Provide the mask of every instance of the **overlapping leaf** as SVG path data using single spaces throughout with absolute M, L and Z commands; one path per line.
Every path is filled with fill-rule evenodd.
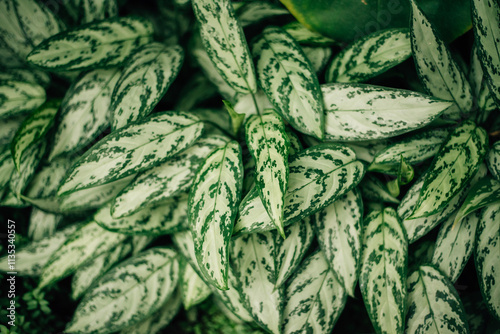
M 332 53 L 332 49 L 328 47 L 310 47 L 302 46 L 302 50 L 309 61 L 316 74 L 320 74 L 326 66 L 331 57 Z
M 127 125 L 148 115 L 154 108 L 165 94 L 180 70 L 184 57 L 184 52 L 180 46 L 169 46 L 159 43 L 150 43 L 139 48 L 128 60 L 113 92 L 111 109 L 112 117 L 112 130 L 119 129 Z
M 281 29 L 276 27 L 268 27 L 263 32 L 261 36 L 253 45 L 253 54 L 256 59 L 259 84 L 283 118 L 299 131 L 319 139 L 324 139 L 324 118 L 321 93 L 317 77 L 309 62 L 301 49 L 291 37 Z
M 385 202 L 390 203 L 399 204 L 400 202 L 390 191 L 384 183 L 374 176 L 368 173 L 360 183 L 360 189 L 363 196 L 366 200 L 373 202 Z
M 90 149 L 80 158 L 69 172 L 65 181 L 59 189 L 59 195 L 108 183 L 127 176 L 143 171 L 163 162 L 178 152 L 188 147 L 202 134 L 203 128 L 202 122 L 194 116 L 180 112 L 165 112 L 156 114 L 112 133 L 100 141 Z
M 58 71 L 80 70 L 99 67 L 107 67 L 119 65 L 138 47 L 151 41 L 153 30 L 152 24 L 145 19 L 137 17 L 122 17 L 109 19 L 81 26 L 73 30 L 67 30 L 51 37 L 35 47 L 27 58 L 28 62 L 47 70 Z
M 452 103 L 411 91 L 368 85 L 339 83 L 322 85 L 325 108 L 325 139 L 332 141 L 352 141 L 369 140 L 393 137 L 425 126 L 433 121 L 446 109 L 451 106 Z
M 455 219 L 455 223 L 461 219 L 465 217 L 472 212 L 477 210 L 492 203 L 500 201 L 500 182 L 490 177 L 486 177 L 480 181 L 472 187 L 469 193 L 464 202 L 460 208 Z
M 32 68 L 24 67 L 18 67 L 20 68 L 3 69 L 0 75 L 0 81 L 16 81 L 27 82 L 37 84 L 47 89 L 51 81 L 49 74 L 43 71 Z
M 498 182 L 499 180 L 500 182 L 500 141 L 499 141 L 495 143 L 494 143 L 489 152 L 487 158 L 488 169 Z
M 330 46 L 336 44 L 336 42 L 330 38 L 326 37 L 315 31 L 309 29 L 299 22 L 296 21 L 283 26 L 283 29 L 297 42 L 301 44 L 307 45 L 320 46 Z
M 236 9 L 236 14 L 238 21 L 242 27 L 245 27 L 258 22 L 272 17 L 284 15 L 288 15 L 289 11 L 284 8 L 280 6 L 270 2 L 260 1 L 253 1 L 251 2 L 244 2 L 240 7 Z M 237 4 L 241 4 L 233 2 L 233 7 Z
M 28 237 L 33 240 L 37 241 L 50 236 L 53 235 L 59 225 L 63 219 L 62 215 L 46 212 L 35 207 L 33 207 L 30 214 L 28 232 Z
M 109 18 L 117 16 L 118 12 L 118 5 L 116 0 L 80 0 L 80 9 L 83 13 L 81 13 L 81 23 L 89 23 L 95 21 L 100 21 Z
M 73 333 L 91 333 L 114 332 L 137 323 L 159 310 L 175 290 L 179 277 L 179 264 L 176 252 L 166 248 L 154 248 L 137 255 L 115 267 L 100 279 L 78 306 L 72 319 L 65 331 Z
M 34 145 L 30 145 L 27 150 L 25 150 L 20 161 L 18 168 L 14 171 L 10 180 L 10 189 L 12 190 L 16 197 L 19 197 L 24 191 L 34 176 L 38 166 L 40 163 L 45 153 L 47 146 L 47 141 L 42 140 Z
M 16 116 L 34 110 L 43 104 L 46 99 L 46 94 L 43 87 L 35 83 L 20 81 L 0 81 L 0 118 L 4 119 L 4 118 Z
M 477 107 L 475 120 L 479 124 L 486 122 L 491 112 L 497 108 L 497 106 L 488 85 L 486 75 L 485 75 L 480 62 L 477 49 L 477 43 L 474 43 L 473 46 L 470 64 L 469 79 L 474 95 Z
M 408 244 L 406 234 L 395 211 L 391 208 L 386 208 L 382 211 L 372 211 L 365 219 L 365 225 L 362 256 L 362 264 L 359 282 L 364 302 L 373 325 L 378 333 L 403 333 L 407 290 L 406 285 L 408 253 Z
M 4 146 L 0 148 L 0 189 L 4 189 L 8 184 L 10 180 L 11 176 L 15 169 L 14 161 L 13 161 L 10 148 L 8 145 L 4 145 Z
M 18 129 L 24 120 L 27 116 L 22 114 L 17 116 L 8 118 L 2 119 L 0 125 L 0 145 L 5 145 L 10 144 Z
M 183 267 L 180 286 L 181 286 L 183 304 L 185 309 L 187 310 L 196 305 L 202 302 L 208 298 L 212 292 L 210 288 L 200 276 L 196 272 L 191 266 L 190 264 L 186 263 Z

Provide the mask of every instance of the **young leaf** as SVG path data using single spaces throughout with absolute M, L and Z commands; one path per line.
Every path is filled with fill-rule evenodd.
M 429 216 L 437 213 L 445 207 L 449 202 L 467 183 L 474 175 L 477 171 L 487 152 L 488 146 L 488 139 L 486 131 L 470 121 L 466 121 L 456 128 L 454 132 L 449 136 L 445 144 L 441 147 L 439 152 L 433 161 L 426 176 L 423 186 L 420 193 L 419 199 L 413 212 L 409 219 Z
M 354 297 L 360 266 L 363 226 L 362 222 L 363 218 L 363 203 L 359 192 L 355 188 L 313 216 L 314 227 L 319 244 L 325 257 L 349 296 Z
M 360 84 L 349 84 L 339 83 L 322 85 L 325 108 L 325 138 L 330 141 L 352 141 L 369 140 L 394 137 L 426 126 L 439 116 L 444 110 L 451 106 L 451 102 L 445 101 L 415 92 L 391 88 Z
M 472 89 L 465 75 L 453 58 L 444 41 L 438 36 L 436 31 L 425 15 L 419 8 L 414 0 L 410 1 L 412 9 L 411 14 L 411 40 L 413 53 L 417 72 L 422 83 L 427 91 L 434 96 L 446 100 L 454 101 L 454 105 L 449 109 L 445 111 L 444 116 L 453 120 L 456 120 L 470 113 L 473 101 Z
M 365 225 L 362 256 L 362 264 L 359 282 L 364 302 L 373 325 L 378 333 L 403 333 L 407 290 L 406 285 L 408 253 L 408 243 L 404 229 L 395 211 L 391 208 L 386 208 L 382 211 L 372 211 L 365 219 Z
M 309 62 L 300 47 L 288 34 L 278 27 L 267 27 L 259 38 L 253 45 L 253 52 L 257 65 L 259 83 L 265 93 L 284 119 L 292 125 L 296 130 L 322 140 L 324 136 L 324 118 L 321 92 L 317 77 Z
M 336 44 L 336 42 L 330 38 L 324 36 L 315 31 L 309 29 L 299 22 L 295 21 L 288 24 L 281 28 L 285 31 L 298 43 L 306 45 L 319 46 L 330 46 Z
M 210 288 L 200 276 L 196 272 L 188 262 L 183 267 L 180 285 L 182 293 L 182 298 L 185 310 L 188 310 L 192 307 L 199 304 L 208 298 L 212 292 Z
M 81 16 L 81 24 L 99 21 L 109 18 L 117 16 L 118 12 L 118 5 L 116 0 L 80 0 L 80 10 L 84 13 L 80 14 Z
M 286 305 L 284 310 L 283 333 L 322 333 L 327 334 L 331 332 L 347 301 L 347 296 L 343 286 L 335 273 L 330 267 L 324 255 L 321 251 L 317 251 L 306 259 L 299 270 L 295 273 L 286 289 Z
M 244 113 L 239 113 L 234 110 L 234 108 L 230 102 L 226 100 L 223 100 L 224 105 L 228 113 L 231 120 L 232 130 L 232 134 L 237 137 L 240 128 L 244 121 L 246 114 Z
M 10 117 L 16 116 L 36 109 L 44 103 L 46 99 L 46 94 L 43 87 L 35 83 L 16 81 L 0 81 L 0 118 L 4 119 Z
M 18 171 L 20 171 L 21 161 L 25 159 L 25 155 L 33 146 L 37 146 L 41 140 L 43 140 L 53 124 L 55 117 L 59 107 L 59 102 L 53 101 L 45 104 L 31 114 L 22 124 L 18 130 L 11 144 L 12 157 Z
M 65 331 L 73 333 L 92 333 L 115 332 L 137 323 L 159 310 L 175 290 L 179 277 L 179 264 L 178 257 L 175 251 L 165 248 L 153 248 L 123 262 L 104 275 L 84 298 L 77 308 L 72 320 L 67 326 Z
M 476 233 L 476 240 L 474 252 L 474 258 L 479 284 L 483 299 L 491 313 L 498 319 L 500 319 L 500 300 L 498 297 L 500 293 L 500 263 L 498 260 L 498 255 L 500 252 L 500 203 L 495 203 L 489 205 L 483 209 Z
M 90 222 L 81 227 L 67 238 L 65 242 L 51 257 L 43 269 L 40 279 L 39 288 L 43 288 L 71 274 L 82 265 L 91 260 L 115 247 L 127 238 L 125 235 L 106 231 L 94 222 Z
M 399 28 L 395 29 L 389 29 L 375 32 L 356 41 L 345 48 L 332 60 L 326 72 L 326 83 L 337 82 L 353 83 L 366 81 L 405 61 L 411 54 L 411 46 L 409 30 L 406 28 Z
M 35 47 L 27 58 L 28 62 L 49 71 L 60 71 L 81 70 L 99 67 L 109 67 L 122 64 L 125 60 L 136 48 L 149 42 L 152 38 L 153 28 L 151 23 L 143 18 L 135 17 L 123 17 L 121 18 L 113 18 L 81 26 L 73 30 L 64 31 L 51 37 Z
M 234 11 L 229 0 L 222 0 L 215 2 L 208 0 L 192 0 L 193 9 L 197 19 L 200 24 L 200 31 L 203 44 L 208 55 L 220 74 L 233 90 L 239 93 L 249 93 L 256 92 L 257 88 L 254 68 L 246 40 L 241 27 L 235 17 Z
M 170 234 L 188 228 L 187 207 L 187 196 L 174 197 L 153 207 L 147 207 L 129 216 L 121 218 L 113 218 L 110 212 L 110 205 L 103 206 L 94 216 L 94 220 L 102 227 L 110 231 L 130 235 L 157 235 Z
M 133 53 L 124 66 L 124 70 L 119 79 L 113 92 L 111 109 L 113 130 L 119 129 L 148 115 L 154 108 L 165 94 L 180 70 L 184 57 L 184 52 L 180 46 L 169 46 L 159 43 L 154 42 L 143 46 Z
M 57 156 L 76 152 L 88 145 L 110 125 L 110 115 L 109 110 L 111 102 L 111 94 L 122 71 L 116 69 L 99 69 L 88 72 L 75 81 L 66 93 L 61 105 L 58 123 L 54 139 L 54 144 L 48 160 L 52 160 Z
M 500 52 L 498 48 L 498 42 L 500 38 L 500 8 L 500 4 L 494 0 L 471 0 L 472 10 L 472 16 L 475 40 L 477 41 L 477 52 L 483 68 L 489 88 L 498 106 L 500 103 Z
M 255 180 L 259 195 L 266 210 L 271 219 L 282 236 L 284 237 L 283 215 L 285 192 L 286 194 L 288 183 L 288 167 L 289 143 L 284 124 L 280 116 L 273 111 L 269 111 L 262 114 L 251 116 L 245 124 L 245 132 L 247 145 L 255 161 Z
M 276 16 L 285 15 L 289 15 L 289 11 L 282 7 L 276 4 L 270 2 L 258 1 L 253 2 L 249 2 L 237 3 L 233 2 L 233 7 L 237 4 L 242 4 L 240 7 L 236 9 L 236 13 L 238 21 L 244 28 L 252 24 L 257 23 L 262 20 L 270 18 Z
M 188 204 L 188 216 L 195 245 L 196 257 L 201 271 L 205 278 L 218 288 L 224 290 L 228 289 L 228 248 L 237 211 L 237 206 L 240 200 L 243 177 L 242 157 L 241 149 L 238 143 L 234 141 L 230 141 L 225 145 L 214 151 L 203 163 L 197 173 L 190 192 Z
M 309 61 L 312 67 L 316 74 L 322 73 L 327 64 L 331 57 L 332 53 L 332 49 L 327 47 L 311 47 L 301 46 L 302 49 L 306 57 Z
M 322 144 L 303 151 L 292 157 L 289 163 L 289 180 L 287 193 L 285 194 L 284 221 L 285 226 L 301 220 L 327 206 L 357 185 L 361 180 L 364 173 L 364 165 L 356 159 L 354 152 L 345 146 L 333 144 Z M 250 233 L 269 230 L 276 228 L 264 208 L 257 191 L 250 191 L 240 205 L 240 216 L 234 228 L 234 233 Z
M 500 182 L 490 177 L 486 177 L 473 186 L 468 195 L 464 201 L 457 214 L 455 220 L 455 224 L 462 219 L 472 212 L 490 204 L 496 202 L 500 201 Z
M 58 194 L 60 195 L 108 183 L 116 180 L 145 170 L 165 161 L 178 152 L 188 147 L 202 134 L 203 124 L 199 119 L 186 113 L 178 112 L 166 112 L 155 114 L 141 121 L 114 132 L 107 136 L 96 144 L 82 156 L 68 173 L 64 183 L 60 187 Z
M 494 143 L 490 150 L 487 158 L 487 162 L 488 168 L 491 173 L 497 181 L 500 181 L 500 141 Z
M 428 265 L 423 265 L 414 271 L 408 278 L 408 309 L 406 323 L 405 333 L 424 333 L 433 332 L 443 334 L 461 333 L 468 334 L 469 330 L 464 309 L 457 292 L 450 281 L 441 273 L 433 267 Z
M 203 136 L 195 142 L 192 146 L 177 154 L 173 157 L 165 162 L 142 173 L 131 183 L 120 192 L 113 201 L 111 208 L 111 213 L 114 218 L 120 218 L 128 216 L 149 206 L 155 205 L 181 193 L 189 190 L 198 169 L 208 155 L 218 148 L 227 144 L 227 138 L 217 135 Z

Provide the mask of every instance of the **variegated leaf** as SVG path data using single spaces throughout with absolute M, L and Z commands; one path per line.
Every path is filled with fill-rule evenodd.
M 464 201 L 457 214 L 455 220 L 455 224 L 461 219 L 465 217 L 472 212 L 477 210 L 492 203 L 500 201 L 500 182 L 490 177 L 486 177 L 480 181 L 471 188 L 468 195 Z
M 26 68 L 22 67 L 20 68 L 4 69 L 0 74 L 0 81 L 19 81 L 32 83 L 37 84 L 45 88 L 49 86 L 51 79 L 48 73 L 32 68 Z
M 130 253 L 132 248 L 130 243 L 122 243 L 107 252 L 103 253 L 95 258 L 91 261 L 77 269 L 72 278 L 71 287 L 71 298 L 75 300 L 79 299 L 89 288 L 96 281 L 114 265 Z
M 488 85 L 486 75 L 484 74 L 478 54 L 478 50 L 477 43 L 474 43 L 473 45 L 470 63 L 469 79 L 474 95 L 477 108 L 475 119 L 478 124 L 482 124 L 486 122 L 491 112 L 497 108 L 497 106 Z
M 179 72 L 184 58 L 184 52 L 180 46 L 169 46 L 159 43 L 154 42 L 140 47 L 128 60 L 113 92 L 111 109 L 112 117 L 112 130 L 119 129 L 148 115 L 154 108 L 165 94 Z
M 18 129 L 22 123 L 27 117 L 26 115 L 20 115 L 8 118 L 1 119 L 0 128 L 0 145 L 5 145 L 10 144 Z
M 356 159 L 354 152 L 345 146 L 333 144 L 322 144 L 303 151 L 295 155 L 289 162 L 289 180 L 287 192 L 285 196 L 284 217 L 284 225 L 286 226 L 303 219 L 327 206 L 349 191 L 359 183 L 364 173 L 364 165 Z M 234 228 L 234 233 L 250 233 L 276 229 L 265 209 L 257 191 L 251 191 L 244 199 L 240 205 L 240 215 Z
M 159 310 L 175 290 L 180 274 L 179 262 L 177 253 L 171 249 L 165 248 L 154 248 L 147 251 L 140 253 L 115 267 L 101 278 L 78 306 L 72 320 L 67 326 L 66 332 L 85 334 L 108 332 L 115 332 L 137 323 Z
M 458 221 L 456 225 L 454 223 L 455 219 L 449 219 L 442 225 L 436 241 L 432 262 L 453 284 L 457 280 L 468 261 L 473 251 L 477 224 L 479 220 L 479 216 L 475 213 L 468 216 Z
M 426 176 L 418 201 L 412 214 L 409 219 L 429 216 L 437 213 L 444 208 L 449 202 L 467 183 L 472 178 L 479 168 L 487 152 L 488 146 L 488 137 L 485 130 L 470 121 L 466 121 L 457 127 L 440 149 L 433 161 Z
M 325 257 L 341 283 L 344 287 L 347 294 L 354 298 L 355 289 L 359 274 L 361 253 L 363 225 L 363 203 L 359 192 L 354 189 L 314 215 L 313 224 L 319 244 Z
M 36 46 L 28 56 L 27 61 L 46 70 L 59 71 L 81 70 L 90 68 L 115 66 L 122 64 L 129 55 L 138 47 L 151 41 L 153 30 L 152 24 L 145 19 L 137 17 L 123 17 L 119 18 L 113 18 L 81 26 L 73 30 L 68 30 L 55 35 Z
M 500 38 L 500 4 L 494 0 L 472 0 L 471 2 L 474 33 L 477 44 L 477 52 L 483 68 L 490 91 L 495 99 L 498 107 L 500 103 L 500 52 L 498 48 L 498 42 Z
M 87 262 L 108 251 L 124 241 L 127 237 L 123 234 L 108 232 L 91 220 L 90 222 L 81 227 L 67 238 L 63 245 L 54 253 L 44 267 L 40 278 L 39 287 L 43 288 L 71 274 L 81 266 Z
M 19 81 L 0 81 L 0 118 L 4 119 L 4 118 L 16 116 L 36 109 L 44 103 L 46 99 L 46 94 L 43 87 L 35 83 Z
M 50 163 L 43 163 L 31 181 L 25 193 L 27 198 L 34 199 L 45 199 L 51 197 L 55 197 L 58 189 L 66 174 L 69 169 L 73 164 L 76 158 L 74 157 L 63 157 L 52 160 Z
M 288 186 L 288 167 L 289 143 L 284 124 L 280 116 L 273 111 L 269 111 L 259 115 L 251 116 L 245 124 L 245 132 L 247 145 L 255 161 L 255 180 L 259 195 L 265 208 L 271 219 L 276 226 L 280 234 L 284 236 L 283 215 L 285 194 Z
M 238 280 L 241 285 L 241 293 L 244 300 L 244 304 L 246 308 L 250 313 L 255 322 L 268 331 L 272 333 L 281 333 L 282 314 L 284 303 L 284 287 L 276 287 L 275 282 L 277 268 L 275 260 L 276 249 L 273 240 L 273 235 L 270 231 L 265 233 L 259 233 L 247 234 L 233 240 L 231 250 L 231 259 Z
M 185 310 L 189 310 L 192 307 L 202 302 L 208 298 L 212 292 L 210 288 L 200 276 L 196 272 L 188 262 L 183 267 L 181 279 L 181 283 L 182 299 L 184 306 Z
M 453 106 L 444 112 L 443 117 L 453 120 L 458 120 L 470 113 L 473 101 L 472 89 L 465 75 L 453 58 L 444 41 L 438 36 L 436 31 L 414 0 L 410 1 L 411 7 L 411 43 L 416 67 L 420 80 L 428 93 L 436 97 L 446 100 L 454 101 Z
M 217 127 L 227 134 L 231 134 L 231 120 L 229 115 L 227 111 L 220 109 L 196 109 L 189 112 L 206 123 L 213 125 Z
M 35 172 L 45 153 L 47 145 L 47 141 L 41 140 L 35 145 L 30 145 L 23 155 L 18 168 L 14 171 L 10 180 L 10 188 L 15 194 L 18 198 L 22 194 L 33 178 L 35 174 Z
M 238 21 L 242 27 L 245 27 L 258 22 L 262 20 L 268 19 L 272 17 L 284 15 L 290 15 L 289 11 L 281 6 L 275 4 L 270 2 L 260 1 L 254 1 L 250 2 L 243 2 L 241 6 L 235 10 Z M 232 2 L 233 8 L 237 3 L 238 2 Z
M 42 269 L 53 255 L 67 239 L 71 235 L 76 231 L 78 225 L 71 225 L 46 238 L 32 242 L 21 248 L 16 249 L 15 258 L 15 268 L 10 267 L 11 262 L 8 255 L 0 258 L 0 271 L 7 272 L 12 272 L 14 268 L 18 274 L 24 276 L 38 276 L 42 273 Z
M 192 146 L 181 152 L 165 162 L 142 173 L 131 183 L 117 195 L 112 204 L 111 213 L 115 218 L 120 218 L 128 216 L 149 206 L 155 205 L 181 193 L 189 190 L 198 169 L 208 155 L 218 148 L 227 144 L 227 138 L 215 135 L 201 137 Z
M 310 30 L 299 22 L 295 21 L 286 25 L 282 27 L 295 41 L 301 44 L 317 46 L 330 46 L 336 44 L 336 42 L 330 38 L 326 37 L 315 31 Z
M 116 0 L 79 0 L 80 6 L 80 10 L 84 13 L 81 13 L 81 24 L 88 23 L 95 21 L 100 21 L 109 18 L 114 17 L 118 15 L 118 5 Z
M 408 265 L 409 268 L 414 268 L 422 265 L 431 263 L 434 252 L 435 244 L 435 240 L 426 239 L 422 239 L 417 242 L 409 246 Z
M 352 149 L 356 154 L 357 158 L 371 164 L 377 154 L 389 146 L 393 141 L 389 139 L 380 139 L 378 140 L 358 141 L 345 143 L 345 145 Z
M 464 310 L 457 292 L 450 281 L 440 272 L 432 266 L 426 265 L 422 265 L 409 276 L 407 281 L 408 289 L 408 309 L 406 323 L 405 333 L 428 333 L 430 332 L 442 334 L 449 333 L 459 333 L 470 334 Z
M 304 148 L 299 137 L 298 136 L 291 128 L 287 127 L 286 126 L 285 131 L 287 135 L 289 143 L 290 141 L 289 154 L 289 160 L 296 154 L 303 150 Z
M 88 145 L 110 125 L 110 114 L 109 110 L 111 102 L 111 94 L 121 73 L 119 69 L 98 69 L 86 73 L 73 83 L 67 92 L 62 103 L 54 139 L 54 145 L 50 154 L 49 159 L 51 160 L 60 155 L 76 152 Z
M 200 25 L 200 31 L 204 47 L 214 65 L 219 73 L 229 85 L 231 88 L 240 93 L 249 93 L 256 92 L 257 88 L 255 72 L 250 54 L 243 31 L 235 17 L 234 11 L 229 0 L 222 0 L 215 2 L 208 0 L 191 0 L 195 15 Z
M 49 237 L 54 234 L 59 224 L 62 220 L 64 216 L 43 211 L 35 207 L 33 207 L 31 211 L 29 223 L 28 234 L 29 238 L 35 241 L 40 240 L 44 238 Z
M 281 29 L 276 27 L 267 27 L 263 32 L 260 38 L 254 43 L 252 51 L 256 60 L 259 83 L 265 93 L 284 119 L 292 125 L 296 130 L 322 140 L 324 136 L 324 117 L 321 92 L 317 77 L 309 62 L 300 47 L 291 36 Z
M 490 172 L 494 177 L 497 181 L 500 181 L 500 141 L 496 141 L 493 145 L 490 150 L 487 157 L 487 162 L 488 168 Z
M 309 61 L 316 74 L 322 73 L 327 64 L 331 57 L 332 53 L 332 49 L 328 47 L 311 47 L 301 46 L 302 50 Z
M 500 294 L 500 263 L 498 260 L 498 255 L 500 252 L 500 203 L 495 203 L 489 205 L 482 211 L 476 233 L 476 242 L 474 252 L 474 256 L 479 284 L 483 299 L 491 313 L 498 319 L 500 319 L 500 300 L 498 297 Z
M 15 169 L 15 167 L 10 148 L 7 144 L 0 148 L 0 189 L 6 188 L 8 184 Z
M 375 202 L 384 202 L 398 204 L 401 202 L 391 193 L 386 185 L 376 177 L 371 174 L 367 174 L 360 183 L 359 187 L 364 198 L 370 201 Z
M 375 32 L 356 41 L 345 48 L 332 60 L 326 72 L 326 82 L 343 82 L 347 83 L 362 82 L 372 78 L 401 63 L 411 56 L 412 51 L 411 46 L 409 30 L 406 28 L 395 28 Z
M 94 220 L 102 227 L 110 231 L 130 235 L 157 235 L 170 234 L 188 228 L 188 221 L 187 212 L 188 204 L 186 195 L 182 195 L 160 203 L 152 208 L 147 207 L 129 216 L 121 218 L 113 218 L 110 212 L 110 205 L 103 206 L 94 216 Z
M 451 106 L 451 102 L 445 101 L 415 92 L 391 88 L 360 84 L 337 83 L 322 85 L 325 108 L 325 138 L 330 141 L 356 141 L 389 138 L 421 128 L 427 125 L 437 118 L 444 110 Z
M 59 107 L 59 102 L 55 101 L 51 101 L 43 105 L 37 110 L 32 113 L 22 124 L 18 130 L 11 144 L 12 157 L 18 171 L 20 171 L 21 161 L 25 159 L 24 156 L 29 151 L 31 147 L 38 145 L 40 141 L 44 140 L 46 135 L 50 129 L 54 122 L 55 117 Z
M 386 208 L 382 211 L 372 211 L 365 219 L 365 225 L 362 256 L 362 264 L 359 282 L 364 302 L 373 325 L 378 333 L 403 333 L 407 290 L 406 286 L 408 253 L 408 241 L 403 227 L 395 211 L 391 208 Z
M 253 115 L 257 115 L 267 109 L 273 109 L 273 106 L 263 91 L 259 90 L 256 93 L 252 94 L 241 95 L 237 96 L 236 101 L 234 105 L 234 112 L 241 114 L 245 114 L 247 118 Z
M 310 333 L 322 333 L 327 334 L 331 332 L 347 301 L 347 294 L 341 282 L 335 273 L 330 267 L 328 262 L 321 251 L 317 251 L 306 259 L 300 268 L 291 279 L 286 291 L 286 304 L 284 310 L 283 329 L 283 333 L 289 334 Z
M 65 181 L 59 189 L 59 195 L 108 183 L 116 180 L 145 170 L 165 161 L 178 152 L 188 147 L 202 134 L 203 124 L 199 119 L 186 113 L 178 112 L 165 112 L 155 114 L 145 119 L 114 132 L 104 138 L 87 151 L 75 164 L 69 172 Z
M 195 245 L 196 257 L 202 273 L 207 280 L 216 287 L 224 290 L 228 288 L 228 249 L 234 222 L 237 212 L 237 206 L 241 197 L 243 174 L 242 157 L 241 148 L 237 142 L 231 141 L 208 156 L 199 169 L 196 175 L 190 192 L 188 204 L 188 217 Z

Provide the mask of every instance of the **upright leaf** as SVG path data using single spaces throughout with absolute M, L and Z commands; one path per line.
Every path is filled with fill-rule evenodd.
M 487 159 L 488 168 L 491 173 L 497 181 L 500 181 L 500 141 L 498 141 L 493 144 L 488 154 Z
M 35 83 L 19 81 L 0 81 L 0 118 L 4 119 L 8 117 L 16 116 L 34 110 L 43 104 L 46 99 L 46 94 L 43 87 Z
M 111 109 L 112 117 L 112 130 L 119 129 L 135 121 L 143 118 L 151 112 L 165 94 L 169 87 L 176 77 L 183 63 L 184 53 L 180 46 L 169 46 L 159 43 L 154 42 L 140 47 L 128 60 L 113 92 Z
M 283 121 L 274 111 L 269 111 L 263 114 L 251 116 L 245 125 L 246 142 L 251 153 L 255 161 L 255 180 L 259 195 L 268 214 L 280 233 L 284 236 L 283 215 L 285 194 L 288 186 L 288 164 L 289 146 L 290 146 Z
M 47 146 L 47 141 L 41 140 L 34 144 L 35 145 L 30 145 L 24 152 L 19 162 L 19 166 L 14 172 L 10 180 L 10 189 L 12 190 L 16 197 L 20 197 L 29 184 L 33 178 L 36 170 L 42 159 L 45 153 Z
M 254 43 L 252 51 L 256 59 L 259 84 L 284 119 L 300 132 L 313 136 L 321 140 L 324 138 L 324 120 L 321 91 L 317 77 L 309 62 L 301 49 L 291 37 L 281 29 L 276 27 L 268 27 L 263 32 L 259 39 Z
M 73 30 L 67 30 L 51 37 L 36 46 L 27 58 L 28 62 L 46 70 L 57 71 L 83 70 L 90 68 L 115 66 L 122 64 L 125 60 L 136 48 L 149 42 L 152 38 L 153 28 L 151 23 L 143 18 L 135 17 L 123 17 L 121 18 L 113 18 L 81 26 Z
M 364 302 L 373 325 L 378 333 L 403 333 L 407 290 L 406 285 L 408 253 L 408 244 L 406 234 L 395 211 L 390 208 L 386 208 L 382 211 L 372 211 L 365 219 L 365 226 L 363 242 L 362 263 L 360 278 L 360 287 Z
M 15 169 L 15 167 L 10 148 L 8 145 L 4 145 L 4 146 L 0 148 L 0 189 L 5 188 L 8 184 L 11 178 L 11 176 Z
M 461 219 L 467 216 L 472 212 L 477 210 L 492 203 L 500 201 L 500 182 L 490 177 L 487 177 L 481 180 L 470 189 L 469 193 L 464 202 L 460 208 L 455 219 L 455 224 Z
M 427 91 L 434 96 L 446 100 L 454 101 L 454 105 L 444 113 L 444 116 L 453 120 L 458 120 L 465 115 L 470 113 L 473 101 L 472 89 L 465 75 L 453 58 L 444 41 L 438 36 L 436 31 L 414 0 L 411 0 L 411 39 L 414 58 L 417 72 L 422 83 Z
M 205 278 L 218 288 L 224 290 L 228 289 L 228 248 L 237 211 L 237 206 L 240 200 L 243 177 L 242 157 L 241 148 L 237 142 L 232 141 L 211 153 L 201 166 L 196 175 L 190 192 L 188 204 L 188 216 L 195 245 L 196 257 L 201 271 Z
M 80 9 L 83 13 L 82 14 L 81 23 L 89 23 L 95 21 L 100 21 L 109 18 L 117 16 L 118 12 L 118 5 L 116 0 L 80 0 Z
M 257 88 L 255 76 L 255 72 L 250 54 L 243 31 L 235 17 L 233 8 L 229 0 L 221 0 L 216 2 L 209 0 L 192 0 L 193 9 L 197 19 L 200 24 L 200 31 L 203 44 L 208 55 L 220 74 L 233 90 L 240 93 L 249 93 L 256 92 Z
M 53 235 L 59 225 L 63 219 L 62 215 L 55 214 L 44 211 L 37 208 L 33 206 L 30 216 L 29 220 L 28 237 L 33 240 L 36 241 Z
M 192 307 L 202 302 L 208 298 L 212 292 L 210 288 L 200 276 L 196 272 L 191 266 L 190 264 L 186 263 L 183 267 L 180 285 L 181 287 L 183 304 L 185 309 L 188 310 Z

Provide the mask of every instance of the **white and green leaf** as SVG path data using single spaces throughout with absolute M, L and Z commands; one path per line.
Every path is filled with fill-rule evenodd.
M 5 145 L 10 144 L 16 133 L 22 123 L 28 116 L 22 114 L 17 116 L 6 118 L 2 118 L 0 125 L 0 145 Z
M 359 187 L 364 198 L 372 202 L 384 202 L 398 204 L 401 202 L 396 198 L 398 196 L 393 196 L 386 185 L 380 180 L 372 174 L 367 174 L 360 183 Z
M 81 17 L 81 24 L 88 23 L 96 21 L 100 21 L 109 18 L 114 17 L 118 15 L 118 5 L 116 0 L 79 0 L 80 5 Z
M 45 238 L 49 237 L 54 234 L 58 226 L 63 219 L 62 215 L 55 214 L 44 211 L 37 208 L 33 207 L 30 214 L 28 232 L 28 237 L 32 240 L 36 241 Z
M 11 152 L 9 145 L 5 145 L 0 148 L 0 189 L 6 188 L 10 182 L 11 176 L 15 170 L 15 167 Z
M 16 81 L 27 82 L 37 84 L 47 89 L 51 81 L 49 74 L 43 71 L 32 68 L 24 67 L 18 67 L 20 68 L 3 69 L 0 75 L 0 81 Z
M 491 147 L 486 160 L 487 161 L 487 165 L 490 172 L 494 177 L 497 181 L 500 181 L 500 141 L 496 141 Z
M 309 61 L 316 74 L 318 75 L 323 72 L 324 69 L 327 65 L 333 53 L 331 48 L 327 47 L 315 47 L 301 46 L 302 50 Z
M 268 27 L 263 32 L 259 39 L 254 43 L 252 51 L 256 62 L 259 83 L 271 102 L 277 109 L 283 118 L 297 130 L 321 140 L 324 138 L 324 117 L 321 91 L 317 77 L 308 60 L 299 45 L 284 31 L 277 27 Z
M 46 101 L 46 94 L 43 87 L 35 83 L 20 81 L 0 81 L 0 119 L 9 118 L 29 112 L 41 106 Z
M 62 157 L 54 159 L 50 162 L 44 162 L 31 181 L 25 192 L 27 198 L 34 199 L 47 199 L 56 196 L 57 191 L 67 172 L 75 161 L 76 157 Z
M 484 74 L 478 54 L 478 50 L 477 43 L 474 43 L 473 45 L 470 63 L 469 79 L 475 98 L 475 104 L 477 107 L 475 119 L 478 124 L 482 124 L 486 122 L 491 112 L 497 108 L 497 106 L 488 85 L 486 75 Z
M 288 10 L 276 4 L 270 2 L 260 1 L 250 2 L 246 2 L 240 3 L 234 2 L 232 3 L 233 7 L 237 4 L 242 4 L 239 8 L 235 9 L 237 19 L 240 24 L 244 28 L 252 24 L 257 23 L 262 20 L 268 19 L 276 16 L 289 15 L 290 13 Z
M 473 212 L 492 203 L 500 201 L 500 182 L 490 177 L 486 177 L 481 180 L 471 188 L 467 196 L 459 210 L 455 219 L 455 224 L 461 219 Z
M 24 152 L 22 156 L 20 161 L 19 166 L 13 173 L 10 180 L 10 188 L 18 198 L 25 190 L 34 176 L 38 166 L 42 160 L 46 150 L 47 146 L 47 141 L 41 139 L 37 144 L 29 146 Z
M 313 31 L 309 29 L 299 22 L 295 21 L 285 25 L 281 28 L 285 31 L 298 43 L 306 45 L 321 46 L 331 46 L 337 44 L 334 40 L 328 37 L 324 36 L 317 32 Z
M 188 310 L 192 307 L 201 303 L 205 300 L 211 295 L 212 291 L 208 285 L 205 282 L 196 272 L 188 262 L 183 267 L 180 284 L 182 293 L 182 301 L 184 305 L 185 310 Z

